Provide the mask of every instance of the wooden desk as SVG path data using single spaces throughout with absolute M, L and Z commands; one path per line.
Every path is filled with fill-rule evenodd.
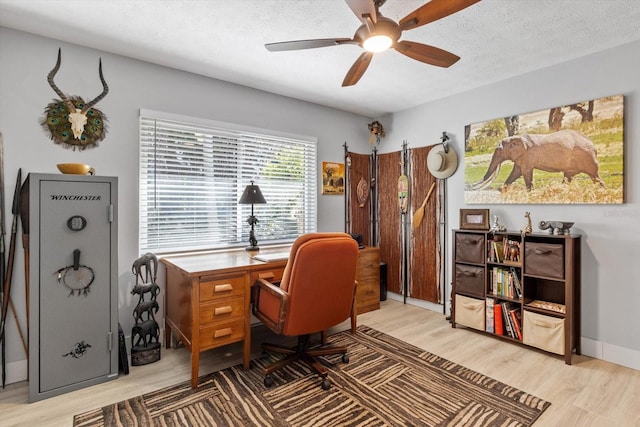
M 264 262 L 255 260 L 244 250 L 215 253 L 177 256 L 160 259 L 166 268 L 165 313 L 165 347 L 170 348 L 172 331 L 190 351 L 192 369 L 191 384 L 193 388 L 197 386 L 200 352 L 243 340 L 243 367 L 248 370 L 250 361 L 250 292 L 251 284 L 260 277 L 269 280 L 280 280 L 287 260 Z
M 250 363 L 251 341 L 250 331 L 251 323 L 251 286 L 257 279 L 262 278 L 271 281 L 280 281 L 282 277 L 287 261 L 283 260 L 266 262 L 255 260 L 244 250 L 215 253 L 173 256 L 160 259 L 166 268 L 165 311 L 165 346 L 170 349 L 172 332 L 191 351 L 191 384 L 193 388 L 197 387 L 200 352 L 243 340 L 243 367 L 248 370 Z M 378 277 L 379 261 L 370 257 L 378 255 L 378 248 L 364 248 L 361 252 L 358 268 L 358 278 Z M 354 311 L 351 321 L 352 330 L 355 330 L 357 313 L 379 308 L 379 301 L 371 301 L 371 291 L 368 286 L 366 293 L 370 296 L 361 302 L 367 305 L 361 311 L 358 307 L 359 295 L 365 296 L 362 292 L 357 293 Z M 287 248 L 277 248 L 269 250 L 262 250 L 261 253 L 282 252 Z M 365 273 L 373 268 L 373 272 Z

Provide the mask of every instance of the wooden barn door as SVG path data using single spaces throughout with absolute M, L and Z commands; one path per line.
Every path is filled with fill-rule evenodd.
M 407 160 L 403 160 L 403 152 L 396 152 L 373 155 L 347 153 L 348 173 L 347 198 L 347 232 L 362 234 L 364 245 L 374 245 L 380 247 L 380 261 L 387 264 L 387 291 L 434 303 L 442 303 L 441 278 L 442 263 L 440 251 L 439 230 L 441 206 L 439 202 L 442 185 L 427 170 L 427 156 L 432 147 L 422 147 L 405 151 Z M 409 205 L 406 213 L 403 217 L 398 200 L 398 179 L 404 173 L 408 176 L 409 182 Z M 357 186 L 363 179 L 370 184 L 370 196 L 362 207 L 358 204 Z M 433 184 L 434 188 L 424 208 L 424 214 L 419 226 L 413 227 L 414 214 L 420 207 Z
M 378 155 L 378 174 L 376 182 L 376 188 L 378 196 L 378 245 L 380 249 L 380 259 L 387 264 L 387 289 L 391 292 L 403 294 L 402 273 L 403 266 L 402 261 L 402 217 L 398 202 L 398 179 L 402 173 L 402 152 L 392 152 Z
M 411 201 L 412 223 L 409 248 L 409 274 L 408 293 L 410 297 L 435 303 L 441 303 L 440 278 L 439 223 L 438 212 L 439 190 L 437 180 L 427 171 L 427 156 L 432 147 L 422 147 L 410 149 L 411 191 Z M 417 222 L 418 218 L 415 214 L 429 193 L 429 189 L 433 189 L 424 208 L 424 214 L 419 224 Z
M 347 221 L 346 232 L 350 233 L 361 234 L 364 246 L 372 246 L 372 212 L 371 171 L 372 167 L 371 160 L 372 156 L 348 152 L 347 155 L 348 174 L 347 179 Z M 368 194 L 366 200 L 363 204 L 359 199 L 358 192 L 362 192 L 363 186 L 366 186 Z

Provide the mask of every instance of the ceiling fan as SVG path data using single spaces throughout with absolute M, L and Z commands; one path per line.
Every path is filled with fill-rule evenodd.
M 307 49 L 348 44 L 354 44 L 359 45 L 365 50 L 348 71 L 342 84 L 343 87 L 355 85 L 366 71 L 375 53 L 391 48 L 413 59 L 432 65 L 443 67 L 449 67 L 459 60 L 458 56 L 436 47 L 400 39 L 403 31 L 413 29 L 455 13 L 476 3 L 481 0 L 432 0 L 409 14 L 397 23 L 379 13 L 379 7 L 384 4 L 387 0 L 345 0 L 353 12 L 362 22 L 352 38 L 336 38 L 303 40 L 269 43 L 264 46 L 270 51 L 283 51 Z

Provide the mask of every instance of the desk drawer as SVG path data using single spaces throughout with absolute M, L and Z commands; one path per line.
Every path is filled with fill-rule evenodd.
M 263 279 L 273 283 L 280 282 L 283 276 L 284 271 L 285 267 L 281 266 L 282 267 L 278 267 L 261 270 L 250 272 L 250 284 L 252 285 L 259 279 Z
M 244 305 L 245 297 L 237 297 L 218 301 L 217 299 L 214 302 L 203 304 L 199 307 L 200 315 L 200 324 L 211 323 L 209 322 L 224 320 L 235 317 L 243 317 L 245 308 Z
M 239 318 L 200 327 L 200 351 L 239 341 L 244 338 L 244 330 L 245 318 Z
M 235 277 L 230 277 L 215 279 L 210 279 L 206 277 L 203 277 L 200 284 L 200 300 L 201 302 L 230 297 L 244 295 L 245 293 L 245 280 L 244 276 L 239 276 Z
M 360 250 L 357 263 L 357 280 L 360 281 L 371 280 L 375 280 L 379 278 L 379 250 L 370 250 L 364 249 Z

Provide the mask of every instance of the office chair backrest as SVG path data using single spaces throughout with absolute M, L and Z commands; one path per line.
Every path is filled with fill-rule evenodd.
M 295 241 L 281 283 L 281 288 L 289 294 L 290 303 L 283 332 L 286 335 L 299 335 L 323 331 L 350 318 L 355 290 L 356 267 L 358 255 L 358 246 L 356 241 L 347 233 L 311 233 L 302 236 Z

